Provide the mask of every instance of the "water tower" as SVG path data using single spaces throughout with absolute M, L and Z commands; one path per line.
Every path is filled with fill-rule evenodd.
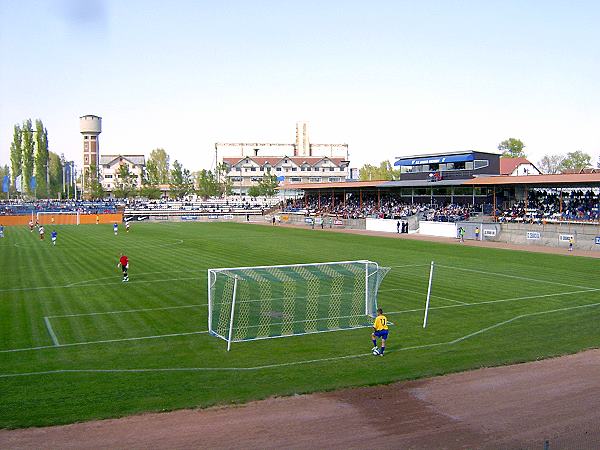
M 86 193 L 85 178 L 86 178 L 85 174 L 89 173 L 90 168 L 93 164 L 99 172 L 99 135 L 101 132 L 101 117 L 93 115 L 85 115 L 80 117 L 80 132 L 83 137 L 83 165 L 82 190 Z

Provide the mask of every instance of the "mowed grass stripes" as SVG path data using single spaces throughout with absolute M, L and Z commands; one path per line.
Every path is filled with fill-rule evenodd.
M 8 228 L 0 244 L 0 427 L 40 426 L 153 411 L 243 402 L 266 397 L 396 381 L 558 355 L 598 346 L 600 310 L 600 260 L 563 255 L 550 255 L 405 240 L 332 233 L 327 231 L 227 223 L 189 224 L 184 223 L 138 224 L 114 237 L 111 225 L 57 226 L 58 242 L 56 248 L 25 228 Z M 392 268 L 380 287 L 379 302 L 393 323 L 385 358 L 370 357 L 369 328 L 235 344 L 228 354 L 225 341 L 207 335 L 207 268 L 307 263 L 367 259 Z M 428 328 L 422 328 L 430 261 L 436 262 Z M 120 251 L 130 257 L 130 283 L 122 283 L 117 263 Z

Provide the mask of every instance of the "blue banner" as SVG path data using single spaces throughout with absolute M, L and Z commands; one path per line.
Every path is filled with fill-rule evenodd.
M 9 191 L 10 179 L 8 175 L 6 175 L 5 177 L 4 175 L 2 187 L 4 193 L 10 192 Z
M 32 191 L 36 189 L 36 177 L 34 176 L 32 176 L 30 180 L 30 188 Z
M 474 155 L 470 154 L 464 155 L 445 156 L 439 157 L 428 157 L 412 159 L 400 159 L 395 162 L 393 166 L 410 166 L 432 164 L 440 164 L 454 162 L 465 162 L 474 160 Z

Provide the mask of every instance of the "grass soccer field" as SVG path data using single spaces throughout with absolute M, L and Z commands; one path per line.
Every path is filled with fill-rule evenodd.
M 230 223 L 187 224 L 183 223 L 141 224 L 134 224 L 130 233 L 113 236 L 112 225 L 56 226 L 59 241 L 55 247 L 23 227 L 7 228 L 0 248 L 0 428 L 38 426 L 128 415 L 140 412 L 237 403 L 270 396 L 338 389 L 347 386 L 371 385 L 554 356 L 599 346 L 600 284 L 598 277 L 600 260 L 581 257 L 531 253 L 313 230 Z M 371 356 L 370 328 L 237 343 L 227 353 L 225 341 L 207 334 L 207 268 L 306 263 L 370 259 L 391 268 L 379 290 L 379 303 L 392 323 L 385 358 Z M 422 327 L 430 261 L 436 262 L 427 329 Z M 117 261 L 121 250 L 130 257 L 130 283 L 122 283 Z

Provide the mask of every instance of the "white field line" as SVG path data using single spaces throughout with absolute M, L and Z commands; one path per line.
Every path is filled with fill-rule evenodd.
M 191 304 L 189 305 L 185 305 L 165 307 L 147 308 L 137 309 L 123 310 L 100 312 L 83 313 L 71 314 L 59 315 L 45 316 L 48 318 L 61 318 L 76 317 L 87 316 L 106 315 L 115 314 L 130 313 L 150 311 L 165 310 L 200 307 L 208 305 L 206 304 Z
M 49 319 L 48 317 L 44 317 L 44 321 L 48 332 L 51 338 L 54 345 L 55 346 L 60 346 L 60 344 L 58 340 L 56 335 L 53 330 Z
M 486 301 L 473 303 L 465 305 L 448 305 L 444 306 L 430 307 L 430 310 L 434 310 L 450 308 L 476 307 L 480 305 L 486 305 L 505 302 L 517 301 L 576 294 L 581 293 L 595 292 L 600 291 L 600 288 L 596 289 L 592 289 L 550 294 L 545 294 Z M 166 337 L 170 337 L 208 333 L 209 330 L 186 333 L 169 334 L 152 336 L 92 341 L 63 344 L 58 345 L 61 347 L 65 347 L 109 343 L 148 339 L 153 339 Z M 5 353 L 29 351 L 55 348 L 55 346 L 38 346 L 34 347 L 0 350 L 0 353 Z M 399 314 L 403 314 L 415 312 L 422 312 L 423 308 L 386 312 L 386 315 Z M 152 308 L 145 310 L 154 310 Z M 207 306 L 205 304 L 200 306 Z
M 440 267 L 462 271 L 478 273 L 483 274 L 500 276 L 504 277 L 517 279 L 527 281 L 550 284 L 559 285 L 569 287 L 573 287 L 581 289 L 594 289 L 594 288 L 586 286 L 575 285 L 552 281 L 546 280 L 540 280 L 533 278 L 519 276 L 513 275 L 494 272 L 485 271 L 481 270 L 464 268 L 453 266 L 439 265 L 435 266 Z
M 120 274 L 114 276 L 104 277 L 87 280 L 78 281 L 64 285 L 44 286 L 32 287 L 14 288 L 0 289 L 1 292 L 31 291 L 49 289 L 59 289 L 79 287 L 93 287 L 101 285 L 117 285 L 121 284 L 120 282 L 108 283 L 94 283 L 102 280 L 120 278 Z M 156 280 L 134 280 L 129 282 L 129 284 L 150 283 L 156 283 L 174 281 L 185 281 L 195 279 L 204 279 L 204 275 L 199 277 L 185 278 L 175 278 Z M 135 274 L 136 277 L 140 276 L 149 275 L 173 273 L 193 273 L 202 272 L 199 270 L 180 270 L 178 271 L 170 271 L 148 272 Z M 420 264 L 418 265 L 409 265 L 389 266 L 394 268 L 415 267 L 424 266 L 427 264 Z
M 529 296 L 518 297 L 486 301 L 476 302 L 464 305 L 449 305 L 433 307 L 428 308 L 431 310 L 466 307 L 471 306 L 475 307 L 480 305 L 484 305 L 507 302 L 526 300 L 543 298 L 576 294 L 580 293 L 599 292 L 600 288 L 592 288 L 594 289 L 589 289 L 566 292 L 558 293 L 544 294 Z M 425 307 L 418 308 L 406 310 L 386 312 L 387 315 L 415 312 L 422 312 Z
M 0 378 L 9 378 L 26 376 L 45 375 L 76 373 L 136 373 L 169 372 L 209 372 L 220 371 L 224 372 L 235 371 L 253 371 L 317 363 L 323 363 L 348 359 L 367 357 L 372 357 L 372 353 L 361 353 L 361 354 L 315 359 L 274 364 L 245 367 L 204 367 L 170 368 L 149 368 L 127 369 L 61 369 L 45 371 L 17 373 L 0 374 Z M 467 340 L 473 337 L 515 321 L 530 317 L 578 309 L 600 306 L 600 303 L 594 303 L 532 313 L 519 315 L 512 318 L 484 328 L 455 339 L 448 341 L 401 348 L 396 350 L 388 350 L 386 354 L 404 351 L 415 350 L 446 345 L 454 345 Z
M 0 350 L 0 353 L 8 353 L 47 349 L 52 348 L 81 346 L 85 345 L 100 344 L 121 342 L 163 338 L 168 337 L 173 337 L 193 335 L 204 334 L 208 333 L 207 329 L 199 331 L 158 335 L 146 336 L 126 338 L 112 339 L 93 341 L 88 341 L 72 343 L 67 343 L 50 346 L 40 346 L 36 347 Z
M 78 285 L 74 284 L 36 287 L 18 288 L 0 289 L 0 292 L 29 291 L 52 289 L 81 288 L 114 285 L 123 285 L 122 281 L 111 283 L 94 283 Z M 155 280 L 136 280 L 130 281 L 126 284 L 143 284 L 160 283 L 178 281 L 184 281 L 205 279 L 203 277 L 188 277 L 184 278 L 174 278 Z M 121 275 L 117 275 L 114 277 L 110 277 L 119 279 Z

